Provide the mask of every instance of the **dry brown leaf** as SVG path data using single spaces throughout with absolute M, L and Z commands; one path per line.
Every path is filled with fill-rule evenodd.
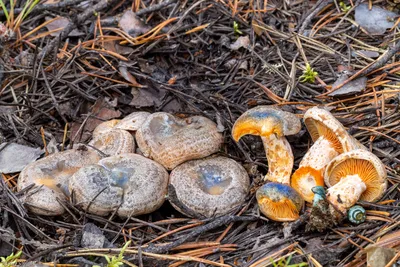
M 69 24 L 70 20 L 64 17 L 58 16 L 55 20 L 46 25 L 46 27 L 49 31 L 58 30 L 55 32 L 53 32 L 49 35 L 54 36 L 58 36 L 63 29 Z M 69 33 L 69 36 L 82 36 L 84 33 L 76 29 L 73 30 L 73 31 Z M 48 17 L 46 17 L 46 22 L 54 18 Z
M 119 22 L 119 27 L 125 32 L 131 36 L 135 37 L 145 33 L 151 29 L 152 28 L 146 25 L 137 17 L 135 13 L 130 10 L 127 10 L 122 16 Z

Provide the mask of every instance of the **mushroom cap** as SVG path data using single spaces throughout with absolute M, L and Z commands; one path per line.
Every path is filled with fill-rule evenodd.
M 151 114 L 138 130 L 136 133 L 136 140 L 139 147 L 144 156 L 148 157 L 158 162 L 169 170 L 184 162 L 189 160 L 202 158 L 210 155 L 218 151 L 223 141 L 223 135 L 218 132 L 217 125 L 207 118 L 200 116 L 195 116 L 185 119 L 181 119 L 167 113 L 161 112 Z
M 342 124 L 328 111 L 322 108 L 316 107 L 312 107 L 306 111 L 303 118 L 306 126 L 310 134 L 313 141 L 316 142 L 320 136 L 323 136 L 331 142 L 337 152 L 340 153 L 346 152 L 355 149 L 365 149 L 365 147 L 354 138 L 350 136 Z
M 88 144 L 96 148 L 104 153 L 108 155 L 114 155 L 126 153 L 133 153 L 135 150 L 135 145 L 134 138 L 128 131 L 117 129 L 113 129 L 100 134 L 94 136 L 92 140 Z
M 149 112 L 139 111 L 141 112 L 134 112 L 128 115 L 118 122 L 115 126 L 116 129 L 119 129 L 129 131 L 137 131 L 146 120 L 147 118 L 150 114 Z
M 89 212 L 97 215 L 104 216 L 112 212 L 118 208 L 117 213 L 120 217 L 128 217 L 151 213 L 160 207 L 164 202 L 168 184 L 168 173 L 160 164 L 137 154 L 128 153 L 113 156 L 102 159 L 96 164 L 83 167 L 71 177 L 69 184 L 69 189 L 71 193 L 75 197 L 76 205 Z
M 173 170 L 170 175 L 170 190 L 172 185 L 175 191 L 173 195 L 177 198 L 173 198 L 169 190 L 170 202 L 178 211 L 191 217 L 210 217 L 225 214 L 243 203 L 249 191 L 249 176 L 243 167 L 238 163 L 230 158 L 220 157 L 213 157 L 204 159 L 188 161 L 180 165 Z M 186 207 L 183 210 L 182 206 Z
M 304 166 L 299 168 L 291 177 L 291 187 L 297 191 L 302 197 L 306 201 L 310 203 L 313 202 L 314 197 L 314 193 L 311 189 L 315 186 L 324 186 L 324 179 L 321 170 L 317 170 L 313 168 L 308 166 Z
M 93 131 L 92 136 L 95 137 L 98 135 L 102 134 L 109 131 L 115 127 L 121 120 L 117 119 L 113 119 L 111 120 L 105 121 L 96 126 L 96 127 Z
M 304 204 L 304 201 L 300 195 L 291 187 L 287 185 L 279 183 L 271 182 L 264 185 L 257 190 L 256 195 L 257 201 L 261 211 L 266 217 L 272 220 L 281 222 L 288 221 L 293 221 L 299 218 L 299 214 Z
M 281 110 L 279 108 L 272 106 L 258 106 L 249 110 L 248 110 L 239 117 L 236 121 L 232 129 L 232 135 L 235 141 L 237 141 L 243 136 L 249 134 L 263 136 L 268 136 L 273 133 L 280 137 L 288 135 L 293 135 L 299 132 L 301 128 L 301 123 L 295 114 Z
M 387 173 L 384 165 L 379 158 L 369 151 L 362 149 L 357 149 L 342 154 L 334 158 L 326 167 L 324 175 L 325 184 L 329 187 L 331 187 L 347 176 L 354 175 L 358 175 L 365 184 L 367 189 L 362 194 L 360 198 L 362 200 L 372 202 L 379 200 L 387 189 Z
M 54 215 L 60 215 L 64 212 L 64 208 L 56 199 L 66 200 L 65 194 L 68 188 L 68 183 L 71 176 L 82 167 L 91 164 L 98 162 L 101 158 L 97 152 L 84 148 L 82 149 L 74 149 L 52 154 L 28 165 L 23 169 L 19 176 L 17 186 L 17 190 L 20 191 L 32 184 L 39 186 L 44 185 L 36 191 L 36 188 L 33 194 L 28 193 L 24 201 L 30 211 L 36 214 L 53 216 Z

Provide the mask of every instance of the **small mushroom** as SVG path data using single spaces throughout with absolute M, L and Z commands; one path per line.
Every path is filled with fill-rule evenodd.
M 48 215 L 50 216 L 63 214 L 65 210 L 61 204 L 56 199 L 65 200 L 68 193 L 68 183 L 71 176 L 82 167 L 91 164 L 98 162 L 101 158 L 95 151 L 84 148 L 79 148 L 52 154 L 26 166 L 19 175 L 17 186 L 17 190 L 20 191 L 33 184 L 40 187 L 31 191 L 34 193 L 28 192 L 23 202 L 31 212 L 41 215 Z
M 328 187 L 327 194 L 327 198 L 332 205 L 345 216 L 347 210 L 355 204 L 359 199 L 370 202 L 376 202 L 382 197 L 387 187 L 387 173 L 384 165 L 377 156 L 367 150 L 361 149 L 357 149 L 342 154 L 333 159 L 327 166 L 324 175 L 325 182 Z
M 210 217 L 225 214 L 243 203 L 249 191 L 249 178 L 247 173 L 243 167 L 238 163 L 231 159 L 223 157 L 209 158 L 189 161 L 180 165 L 173 170 L 170 175 L 170 184 L 168 193 L 171 204 L 178 210 L 187 216 L 199 218 Z
M 107 132 L 113 129 L 121 120 L 117 119 L 111 119 L 113 120 L 105 121 L 103 122 L 98 125 L 97 126 L 93 131 L 92 136 L 95 137 L 99 135 Z
M 164 202 L 168 184 L 168 173 L 161 165 L 140 155 L 129 153 L 108 157 L 101 160 L 96 164 L 89 165 L 82 168 L 71 177 L 69 184 L 69 189 L 74 198 L 76 205 L 89 212 L 97 215 L 104 216 L 118 209 L 117 214 L 121 217 L 127 217 L 150 213 L 159 208 Z
M 136 140 L 139 147 L 144 156 L 148 157 L 158 162 L 169 170 L 184 162 L 189 160 L 203 158 L 212 154 L 218 151 L 223 141 L 223 136 L 218 132 L 217 125 L 207 118 L 200 116 L 195 116 L 185 119 L 181 119 L 167 113 L 160 112 L 151 114 L 136 133 Z
M 134 112 L 128 115 L 118 122 L 115 126 L 116 129 L 120 129 L 125 130 L 131 132 L 136 132 L 146 120 L 149 115 L 150 117 L 150 112 L 139 111 L 141 112 Z
M 274 182 L 269 183 L 265 184 L 257 190 L 256 195 L 257 201 L 261 211 L 266 217 L 272 220 L 281 222 L 292 221 L 299 219 L 299 214 L 302 209 L 304 205 L 304 201 L 300 195 L 293 188 L 288 185 Z
M 92 146 L 104 153 L 108 155 L 116 155 L 126 153 L 133 153 L 135 150 L 135 146 L 134 137 L 128 132 L 124 130 L 117 129 L 113 129 L 100 134 L 94 136 L 92 140 L 88 144 Z
M 313 202 L 314 193 L 310 190 L 315 186 L 324 186 L 323 175 L 326 166 L 330 161 L 341 153 L 350 151 L 356 149 L 365 149 L 363 145 L 359 143 L 356 139 L 349 135 L 341 123 L 328 111 L 324 109 L 316 107 L 313 107 L 304 114 L 304 122 L 311 136 L 314 143 L 299 164 L 299 169 L 296 170 L 292 176 L 291 180 L 291 184 L 307 202 Z
M 286 112 L 272 106 L 258 106 L 247 111 L 240 116 L 236 121 L 232 129 L 232 135 L 234 140 L 237 141 L 243 136 L 249 134 L 261 136 L 266 154 L 269 168 L 268 173 L 264 179 L 267 180 L 288 184 L 290 183 L 290 177 L 293 166 L 293 154 L 290 145 L 284 135 L 293 135 L 299 132 L 301 128 L 300 120 L 292 113 Z

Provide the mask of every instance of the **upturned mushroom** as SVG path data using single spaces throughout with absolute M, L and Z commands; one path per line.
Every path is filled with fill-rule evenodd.
M 346 214 L 347 210 L 353 206 L 358 200 L 362 200 L 370 202 L 376 202 L 382 197 L 387 187 L 387 173 L 384 165 L 377 156 L 367 150 L 361 149 L 357 149 L 342 154 L 334 158 L 327 166 L 324 175 L 325 182 L 328 187 L 327 194 L 327 199 L 334 207 L 331 213 L 339 213 L 337 217 L 342 217 Z
M 302 209 L 304 205 L 304 201 L 297 191 L 285 184 L 278 183 L 274 182 L 269 183 L 265 184 L 257 190 L 256 195 L 257 201 L 261 212 L 268 218 L 272 220 L 281 222 L 294 221 L 299 218 L 299 214 Z
M 225 214 L 243 203 L 249 191 L 249 178 L 247 173 L 243 167 L 238 163 L 231 159 L 223 157 L 214 157 L 210 158 L 189 161 L 180 165 L 173 170 L 170 175 L 170 182 L 168 194 L 170 202 L 177 210 L 190 217 L 200 218 L 216 216 Z
M 102 159 L 96 164 L 89 165 L 82 168 L 71 177 L 69 184 L 69 188 L 72 198 L 77 206 L 91 213 L 104 216 L 116 210 L 118 215 L 125 218 L 153 212 L 163 204 L 167 193 L 168 179 L 168 172 L 161 165 L 156 162 L 139 155 L 130 153 L 112 156 Z
M 151 114 L 137 131 L 135 136 L 139 148 L 143 155 L 156 161 L 163 165 L 166 169 L 171 170 L 180 164 L 189 160 L 203 158 L 212 154 L 218 151 L 223 141 L 223 136 L 218 130 L 216 124 L 207 118 L 200 116 L 195 116 L 184 119 L 177 118 L 172 115 L 167 113 L 160 112 Z
M 261 136 L 268 161 L 268 172 L 264 179 L 267 180 L 286 184 L 290 184 L 290 177 L 293 166 L 293 154 L 290 145 L 285 137 L 287 135 L 293 135 L 299 132 L 301 128 L 300 120 L 294 114 L 284 111 L 272 106 L 258 106 L 247 111 L 240 116 L 236 121 L 232 129 L 232 135 L 234 140 L 237 141 L 243 136 L 248 134 Z
M 113 129 L 103 133 L 95 135 L 89 143 L 89 145 L 99 150 L 103 153 L 107 155 L 116 155 L 126 153 L 133 153 L 135 150 L 135 144 L 134 137 L 127 131 L 119 129 Z
M 291 181 L 291 186 L 296 189 L 305 200 L 310 203 L 313 201 L 314 193 L 310 190 L 315 186 L 323 186 L 324 184 L 323 174 L 326 166 L 330 161 L 341 153 L 350 151 L 356 149 L 365 149 L 363 145 L 350 135 L 339 121 L 328 111 L 324 109 L 316 107 L 313 107 L 306 111 L 304 115 L 304 122 L 309 132 L 314 143 L 300 162 L 299 167 L 292 176 Z
M 36 214 L 53 216 L 63 214 L 65 210 L 61 204 L 56 200 L 66 201 L 66 194 L 68 194 L 68 183 L 71 176 L 77 171 L 84 166 L 98 162 L 101 158 L 98 153 L 85 147 L 79 147 L 79 148 L 53 154 L 38 160 L 26 166 L 19 175 L 17 186 L 18 192 L 33 184 L 39 187 L 28 192 L 23 200 L 24 203 L 30 211 Z

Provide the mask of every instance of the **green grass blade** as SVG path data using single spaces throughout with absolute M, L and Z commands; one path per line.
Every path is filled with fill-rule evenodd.
M 5 6 L 4 2 L 1 0 L 0 1 L 0 5 L 3 11 L 5 16 L 6 16 L 7 22 L 8 24 L 9 22 L 9 14 L 6 7 Z

